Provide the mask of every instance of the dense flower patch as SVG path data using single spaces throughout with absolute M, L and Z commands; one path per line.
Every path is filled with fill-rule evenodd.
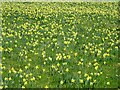
M 2 3 L 2 48 L 1 46 L 2 52 L 2 64 L 0 64 L 2 70 L 0 73 L 2 76 L 3 82 L 1 87 L 8 88 L 32 88 L 36 87 L 43 88 L 86 88 L 86 87 L 93 88 L 113 88 L 118 87 L 117 77 L 119 76 L 117 72 L 118 54 L 118 47 L 119 39 L 118 41 L 117 21 L 118 17 L 117 10 L 117 3 L 113 2 L 105 3 L 87 3 L 83 2 L 77 3 L 57 3 L 59 2 L 53 3 L 11 3 Z

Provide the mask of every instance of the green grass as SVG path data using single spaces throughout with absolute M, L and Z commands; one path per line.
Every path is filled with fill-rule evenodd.
M 2 3 L 2 63 L 2 72 L 1 72 L 3 80 L 3 87 L 6 88 L 48 88 L 107 88 L 118 88 L 118 77 L 119 77 L 117 68 L 119 67 L 118 62 L 118 45 L 119 41 L 118 39 L 117 22 L 118 18 L 117 9 L 117 3 L 113 2 L 105 3 L 87 3 L 83 2 L 79 3 L 62 3 L 58 2 L 54 3 L 17 3 Z

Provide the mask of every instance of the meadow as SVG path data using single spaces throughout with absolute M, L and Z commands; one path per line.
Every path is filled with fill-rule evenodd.
M 0 47 L 2 51 L 2 62 L 0 65 L 2 71 L 0 71 L 2 78 L 1 88 L 116 88 L 120 87 L 118 84 L 118 80 L 119 76 L 118 71 L 118 42 L 119 44 L 118 35 L 118 3 L 114 2 L 71 2 L 63 2 L 65 3 L 57 2 L 53 2 L 49 3 L 45 2 L 3 2 L 2 5 L 2 36 L 0 37 L 2 40 L 2 47 Z

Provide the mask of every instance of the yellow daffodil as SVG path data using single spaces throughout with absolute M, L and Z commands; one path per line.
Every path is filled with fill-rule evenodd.
M 0 85 L 0 89 L 2 89 L 4 87 Z
M 41 76 L 37 76 L 40 78 L 41 80 Z
M 75 79 L 71 79 L 71 82 L 74 83 L 75 81 Z
M 68 72 L 69 70 L 67 67 L 65 71 Z
M 19 69 L 19 73 L 23 72 L 22 71 L 22 69 Z
M 62 79 L 60 82 L 61 86 L 64 82 Z
M 28 66 L 25 66 L 25 69 L 28 69 Z
M 104 64 L 106 64 L 106 61 L 104 61 Z
M 38 66 L 34 67 L 37 69 L 40 67 Z
M 98 66 L 95 66 L 95 70 L 99 69 L 98 68 Z
M 110 85 L 110 82 L 107 82 L 107 85 Z
M 90 82 L 90 86 L 94 85 L 93 84 L 93 82 Z
M 88 76 L 87 79 L 88 80 L 92 79 L 92 77 L 90 76 Z
M 47 85 L 43 88 L 49 88 Z
M 78 71 L 78 74 L 81 74 L 81 71 Z
M 4 80 L 8 80 L 9 79 L 5 77 Z
M 24 84 L 25 86 L 27 83 L 27 81 L 25 81 Z
M 11 76 L 10 78 L 9 76 L 8 80 L 12 80 Z
M 24 78 L 23 81 L 24 82 L 27 80 Z
M 80 78 L 80 83 L 84 83 L 85 82 L 81 79 Z
M 90 76 L 86 73 L 85 72 L 84 77 Z
M 25 88 L 25 86 L 22 86 L 22 88 Z

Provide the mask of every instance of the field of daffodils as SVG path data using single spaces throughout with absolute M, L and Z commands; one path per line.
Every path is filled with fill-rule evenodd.
M 118 63 L 118 42 L 119 44 L 118 35 L 118 3 L 114 2 L 69 2 L 35 2 L 3 2 L 2 5 L 2 36 L 0 36 L 2 45 L 0 49 L 2 52 L 2 60 L 0 66 L 1 69 L 0 74 L 2 76 L 2 80 L 0 88 L 118 88 L 118 79 L 119 78 L 118 69 L 120 66 Z

